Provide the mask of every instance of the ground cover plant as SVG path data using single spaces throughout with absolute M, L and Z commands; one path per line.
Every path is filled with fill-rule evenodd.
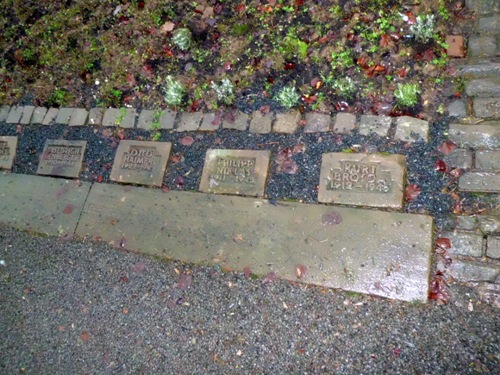
M 458 0 L 422 0 L 410 2 L 401 0 L 201 0 L 194 1 L 124 0 L 22 1 L 0 0 L 4 15 L 0 20 L 4 32 L 0 39 L 0 103 L 15 104 L 28 96 L 35 104 L 47 106 L 133 106 L 139 108 L 173 108 L 187 110 L 207 110 L 235 106 L 246 112 L 268 105 L 278 110 L 296 107 L 306 110 L 337 111 L 398 115 L 404 113 L 423 116 L 435 112 L 446 97 L 453 93 L 444 77 L 451 74 L 444 38 L 465 23 L 463 4 Z

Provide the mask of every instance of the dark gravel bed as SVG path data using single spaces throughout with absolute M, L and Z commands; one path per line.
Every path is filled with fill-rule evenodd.
M 351 136 L 332 133 L 322 133 L 282 135 L 274 134 L 259 135 L 231 130 L 222 130 L 212 133 L 181 133 L 162 131 L 160 141 L 173 142 L 171 157 L 164 180 L 164 186 L 169 189 L 198 190 L 206 149 L 213 148 L 272 150 L 270 175 L 265 194 L 270 198 L 300 200 L 306 202 L 317 202 L 317 194 L 322 154 L 328 152 L 380 152 L 393 154 L 398 153 L 407 156 L 407 184 L 417 184 L 422 190 L 417 198 L 405 206 L 406 212 L 425 213 L 434 216 L 438 228 L 451 228 L 453 224 L 451 216 L 453 205 L 450 195 L 443 192 L 443 187 L 447 186 L 452 189 L 454 182 L 450 180 L 450 175 L 434 170 L 435 162 L 443 156 L 437 149 L 446 138 L 444 134 L 447 128 L 447 120 L 431 125 L 431 142 L 427 144 L 423 142 L 408 144 L 401 142 L 393 142 L 377 136 L 362 136 L 354 132 Z M 44 143 L 48 139 L 87 140 L 87 148 L 80 180 L 108 182 L 116 149 L 120 139 L 134 139 L 151 140 L 152 132 L 143 130 L 94 127 L 77 128 L 65 126 L 36 127 L 32 126 L 19 127 L 0 123 L 0 135 L 15 135 L 19 136 L 17 154 L 12 173 L 35 174 Z M 292 148 L 299 144 L 304 144 L 304 150 L 295 154 L 291 157 L 298 166 L 298 171 L 292 174 L 280 172 L 276 158 L 281 149 Z M 187 147 L 180 142 L 186 136 L 192 137 L 195 141 Z
M 457 285 L 451 288 L 452 298 L 448 305 L 405 303 L 276 280 L 268 283 L 250 278 L 240 273 L 226 273 L 215 267 L 196 266 L 161 260 L 113 249 L 107 246 L 35 236 L 0 226 L 0 373 L 5 374 L 243 374 L 307 374 L 319 373 L 358 374 L 498 374 L 500 366 L 500 312 L 480 303 L 474 291 Z

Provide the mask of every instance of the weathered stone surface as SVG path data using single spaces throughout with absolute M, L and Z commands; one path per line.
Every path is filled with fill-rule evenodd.
M 459 178 L 459 189 L 463 191 L 478 192 L 483 192 L 487 193 L 494 192 L 500 192 L 500 173 L 478 172 L 467 172 Z
M 90 188 L 90 183 L 76 180 L 70 181 L 64 179 L 27 175 L 10 174 L 0 174 L 0 222 L 19 229 L 33 231 L 54 236 L 73 235 Z
M 476 168 L 480 169 L 484 171 L 500 171 L 500 150 L 492 151 L 494 150 L 485 150 L 481 151 L 477 151 L 475 161 Z
M 177 116 L 177 112 L 173 111 L 169 109 L 165 109 L 160 112 L 159 117 L 160 129 L 173 129 L 174 127 Z
M 101 125 L 102 123 L 103 118 L 105 110 L 104 108 L 91 108 L 89 112 L 89 117 L 88 121 L 89 125 Z
M 82 108 L 75 108 L 72 113 L 69 122 L 69 126 L 82 126 L 86 125 L 87 120 L 89 113 L 86 109 Z
M 396 117 L 396 126 L 395 139 L 407 142 L 413 142 L 418 140 L 429 141 L 429 125 L 428 121 L 426 121 L 412 117 L 406 116 Z
M 24 106 L 22 115 L 20 121 L 19 119 L 19 123 L 23 125 L 27 125 L 30 124 L 31 120 L 35 107 L 33 106 Z
M 1 122 L 5 121 L 8 117 L 10 111 L 10 107 L 6 105 L 2 105 L 1 107 L 0 105 L 0 122 Z
M 270 154 L 270 151 L 212 149 L 207 151 L 202 175 L 200 185 L 200 191 L 221 194 L 233 194 L 251 196 L 263 196 L 268 175 Z
M 448 270 L 449 274 L 454 278 L 460 281 L 483 281 L 494 282 L 496 278 L 500 275 L 500 266 L 495 265 L 486 263 L 469 261 L 464 260 L 454 259 L 453 262 Z
M 113 108 L 109 108 L 105 111 L 102 123 L 103 126 L 118 126 L 124 128 L 134 128 L 137 115 L 136 109 L 131 108 L 119 108 L 121 109 Z
M 306 126 L 305 124 L 304 131 L 305 133 L 322 132 L 327 132 L 331 130 L 332 120 L 330 115 L 321 113 L 313 112 L 308 112 L 305 116 Z
M 483 97 L 489 97 L 500 96 L 500 77 L 491 77 L 487 78 L 483 78 L 471 80 L 466 84 L 466 93 L 468 96 Z
M 55 120 L 58 114 L 59 110 L 58 108 L 52 108 L 54 107 L 50 108 L 49 108 L 42 122 L 42 125 L 51 125 L 55 123 Z
M 176 112 L 168 110 L 142 110 L 139 117 L 137 126 L 141 129 L 149 130 L 164 129 L 173 129 L 174 124 L 176 115 Z
M 478 77 L 491 76 L 495 76 L 500 74 L 500 63 L 492 61 L 485 61 L 483 62 L 479 62 L 475 64 L 471 64 L 461 65 L 457 67 L 459 75 L 470 77 Z
M 474 112 L 477 117 L 486 118 L 500 118 L 500 97 L 493 98 L 474 98 L 473 103 Z
M 286 113 L 277 113 L 273 127 L 273 132 L 277 133 L 292 134 L 298 129 L 299 124 L 301 117 L 300 112 L 296 110 L 292 110 Z
M 354 114 L 348 113 L 338 112 L 335 117 L 335 121 L 333 130 L 336 132 L 341 133 L 349 133 L 355 128 L 356 124 L 356 117 Z
M 42 123 L 47 112 L 47 108 L 43 107 L 36 107 L 31 118 L 31 122 L 33 125 L 37 125 L 42 124 Z
M 403 203 L 404 178 L 406 169 L 406 158 L 402 155 L 358 154 L 336 153 L 323 154 L 321 168 L 318 201 L 325 203 L 347 204 L 363 206 L 401 208 Z
M 476 31 L 478 33 L 500 33 L 500 18 L 499 14 L 494 16 L 486 17 L 482 17 L 478 19 Z
M 362 135 L 369 135 L 371 132 L 383 137 L 386 137 L 390 128 L 392 120 L 389 116 L 362 115 L 360 119 L 359 126 L 359 133 Z
M 14 106 L 10 108 L 10 111 L 6 120 L 6 123 L 9 124 L 18 124 L 22 116 L 24 107 L 20 106 Z
M 117 149 L 110 177 L 111 180 L 119 182 L 153 186 L 162 186 L 163 179 L 171 148 L 171 142 L 159 142 L 126 140 L 121 140 Z
M 465 49 L 464 40 L 462 36 L 458 35 L 447 35 L 445 39 L 445 43 L 448 45 L 447 54 L 448 56 L 461 58 L 465 57 Z
M 474 216 L 466 216 L 458 215 L 460 216 L 456 216 L 456 228 L 459 230 L 467 231 L 471 231 L 475 230 L 478 224 L 477 218 Z
M 78 177 L 81 169 L 87 141 L 52 140 L 50 139 L 46 141 L 43 152 L 40 158 L 37 174 L 54 176 L 71 177 Z
M 450 254 L 463 255 L 465 256 L 480 257 L 483 255 L 483 238 L 482 234 L 475 233 L 471 233 L 455 231 L 456 232 L 442 232 L 441 237 L 449 238 L 452 246 L 448 251 Z
M 5 169 L 10 170 L 12 167 L 13 161 L 15 157 L 17 145 L 17 136 L 0 136 L 0 169 Z
M 199 128 L 199 131 L 215 131 L 219 129 L 220 127 L 220 121 L 213 121 L 216 120 L 216 113 L 212 112 L 210 113 L 205 113 L 203 114 L 203 118 L 201 124 Z
M 472 151 L 468 149 L 457 148 L 453 150 L 448 154 L 443 157 L 443 161 L 450 167 L 457 168 L 468 169 L 472 167 L 473 158 Z
M 494 215 L 480 215 L 476 216 L 476 217 L 478 221 L 478 227 L 481 232 L 485 234 L 499 233 L 500 235 L 500 214 L 499 212 L 496 216 Z
M 72 114 L 74 110 L 74 108 L 70 108 L 62 107 L 64 108 L 60 108 L 58 113 L 55 119 L 55 123 L 57 124 L 68 125 Z
M 151 130 L 151 127 L 155 118 L 155 111 L 153 110 L 142 110 L 139 116 L 138 121 L 138 125 L 137 125 L 139 129 Z
M 426 301 L 432 245 L 432 218 L 426 216 L 289 202 L 273 205 L 266 199 L 171 191 L 166 194 L 156 190 L 137 187 L 126 189 L 117 185 L 95 184 L 90 193 L 76 233 L 79 237 L 97 238 L 129 249 L 188 262 L 218 264 L 227 269 L 241 270 L 248 265 L 255 274 L 264 275 L 273 270 L 280 278 L 296 280 L 295 269 L 299 264 L 308 268 L 301 281 L 314 284 L 409 301 Z
M 483 35 L 479 36 L 471 36 L 469 40 L 468 47 L 468 52 L 470 56 L 479 58 L 492 57 L 496 55 L 497 44 L 495 36 L 491 35 Z
M 263 134 L 270 133 L 272 129 L 273 113 L 264 114 L 258 110 L 252 113 L 249 129 L 250 133 Z
M 496 0 L 466 0 L 466 4 L 467 8 L 471 10 L 476 12 L 481 15 L 486 14 L 491 14 L 495 12 L 500 12 L 500 3 Z
M 194 131 L 198 130 L 201 121 L 203 116 L 203 112 L 183 112 L 181 115 L 178 126 L 176 130 L 179 132 L 188 131 Z
M 466 104 L 464 100 L 462 100 L 458 99 L 453 101 L 447 106 L 448 114 L 451 117 L 459 118 L 466 117 L 467 115 L 467 108 Z
M 234 116 L 234 122 L 232 118 L 229 119 L 225 118 L 223 122 L 223 128 L 228 129 L 230 129 L 242 131 L 246 131 L 248 127 L 249 118 L 248 114 L 238 111 L 237 110 Z
M 462 147 L 481 148 L 500 149 L 500 122 L 488 122 L 484 123 L 471 125 L 467 124 L 450 124 L 449 129 L 449 136 L 452 141 Z
M 487 257 L 496 259 L 500 259 L 500 236 L 488 236 L 487 239 L 487 254 L 486 252 Z

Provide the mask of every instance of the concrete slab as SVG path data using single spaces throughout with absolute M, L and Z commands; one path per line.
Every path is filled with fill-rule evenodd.
M 226 118 L 224 119 L 223 124 L 223 128 L 228 129 L 230 129 L 242 131 L 246 131 L 248 127 L 250 116 L 244 112 L 236 111 L 236 113 L 232 113 L 233 116 L 234 114 L 234 121 L 230 121 Z
M 215 131 L 219 129 L 220 125 L 219 121 L 215 121 L 215 124 L 214 122 L 216 113 L 212 112 L 210 113 L 204 113 L 202 121 L 200 126 L 198 130 L 201 131 Z
M 500 193 L 500 173 L 480 172 L 467 172 L 463 175 L 459 177 L 459 189 L 463 191 L 475 192 L 494 193 Z
M 375 207 L 402 208 L 406 163 L 404 155 L 391 155 L 369 154 L 328 153 L 323 155 L 321 167 L 318 197 L 319 202 L 357 205 Z
M 271 113 L 264 114 L 258 110 L 252 113 L 249 129 L 250 133 L 262 134 L 266 134 L 271 132 L 273 119 L 273 114 Z
M 90 125 L 101 125 L 102 123 L 103 118 L 105 109 L 103 108 L 91 108 L 89 112 L 88 123 Z
M 69 121 L 69 126 L 82 126 L 86 125 L 87 120 L 89 113 L 86 109 L 82 108 L 75 108 L 71 115 L 71 117 Z
M 71 117 L 74 110 L 74 108 L 60 108 L 58 113 L 55 119 L 55 123 L 57 124 L 68 125 Z
M 420 140 L 427 142 L 429 141 L 429 125 L 428 121 L 423 120 L 408 116 L 402 116 L 396 118 L 396 130 L 394 138 L 397 140 L 408 142 L 414 142 Z
M 203 113 L 201 112 L 183 112 L 181 115 L 178 126 L 176 130 L 176 131 L 180 132 L 187 131 L 197 131 L 200 125 L 200 123 L 203 117 Z
M 0 105 L 0 122 L 1 122 L 5 121 L 8 117 L 10 111 L 10 107 L 6 105 L 2 105 L 1 107 Z
M 158 186 L 162 185 L 164 175 L 172 144 L 168 142 L 137 141 L 133 140 L 122 140 L 118 147 L 110 177 L 112 181 L 127 183 L 131 183 L 143 185 Z
M 33 125 L 37 125 L 42 124 L 44 118 L 46 114 L 48 109 L 44 107 L 36 107 L 34 110 L 33 115 L 31 119 L 31 122 Z
M 30 124 L 33 114 L 35 107 L 33 106 L 24 106 L 23 113 L 21 118 L 19 122 L 22 125 L 26 125 Z
M 341 133 L 349 133 L 355 128 L 356 124 L 356 117 L 354 114 L 348 113 L 344 113 L 340 112 L 336 114 L 334 128 L 332 129 L 336 132 Z
M 0 169 L 4 169 L 11 170 L 16 151 L 18 137 L 14 136 L 0 136 Z
M 285 113 L 276 113 L 275 117 L 275 121 L 273 125 L 273 132 L 277 133 L 288 134 L 293 134 L 298 129 L 301 118 L 301 113 L 296 110 L 291 110 Z
M 207 150 L 200 186 L 200 191 L 213 193 L 242 195 L 251 196 L 263 196 L 268 175 L 270 155 L 270 151 L 238 150 L 217 149 L 217 150 Z
M 24 110 L 23 106 L 14 106 L 10 108 L 10 111 L 6 119 L 6 123 L 11 124 L 18 124 L 22 116 Z
M 323 132 L 327 132 L 331 130 L 332 124 L 332 119 L 330 115 L 322 113 L 315 112 L 305 113 L 305 118 L 306 124 L 304 128 L 304 133 Z
M 24 230 L 29 230 L 50 235 L 73 235 L 85 201 L 87 197 L 91 184 L 86 182 L 29 175 L 10 174 L 0 174 L 0 222 Z
M 55 120 L 58 114 L 59 110 L 58 108 L 49 108 L 42 122 L 42 125 L 51 125 L 55 123 Z
M 54 176 L 71 177 L 79 177 L 87 142 L 83 141 L 55 140 L 49 140 L 46 141 L 43 152 L 40 158 L 37 174 Z
M 389 130 L 391 126 L 392 118 L 387 116 L 366 115 L 362 115 L 360 119 L 359 126 L 359 133 L 362 135 L 368 135 L 374 133 L 385 138 L 388 134 Z
M 120 116 L 124 116 L 125 114 L 117 108 L 109 108 L 105 110 L 102 121 L 102 126 L 117 126 L 121 123 Z
M 104 184 L 95 184 L 92 188 L 76 231 L 77 236 L 104 241 L 126 249 L 194 263 L 217 263 L 226 269 L 241 270 L 248 265 L 253 273 L 264 275 L 272 271 L 283 279 L 297 280 L 297 272 L 303 282 L 408 301 L 426 301 L 432 245 L 432 218 L 427 216 L 288 202 L 274 206 L 264 199 L 173 191 L 166 193 L 153 189 Z

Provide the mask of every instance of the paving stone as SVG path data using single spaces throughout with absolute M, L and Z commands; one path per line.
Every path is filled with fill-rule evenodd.
M 475 192 L 494 193 L 500 193 L 500 173 L 478 172 L 467 172 L 463 175 L 459 177 L 459 189 L 463 191 Z
M 498 236 L 488 236 L 487 239 L 487 254 L 486 252 L 487 257 L 496 259 L 500 259 L 500 237 Z
M 190 131 L 195 131 L 199 128 L 201 121 L 203 117 L 203 113 L 201 112 L 183 112 L 181 115 L 178 126 L 176 130 L 179 132 Z
M 60 108 L 58 113 L 55 119 L 55 124 L 57 124 L 68 125 L 70 119 L 73 112 L 74 108 L 68 108 L 62 107 L 64 108 Z
M 2 169 L 11 170 L 12 166 L 16 153 L 17 147 L 17 141 L 19 139 L 15 136 L 0 136 L 0 170 Z
M 428 121 L 423 120 L 408 116 L 402 116 L 395 119 L 396 125 L 395 139 L 407 142 L 414 142 L 418 140 L 429 141 L 429 125 Z
M 105 111 L 102 123 L 103 126 L 118 126 L 124 128 L 134 128 L 137 115 L 136 109 L 131 108 L 119 108 L 121 109 L 113 108 L 109 108 Z
M 496 15 L 494 16 L 486 17 L 482 17 L 478 19 L 476 30 L 477 33 L 499 33 L 500 31 L 500 15 Z
M 449 117 L 462 118 L 467 116 L 467 106 L 464 100 L 458 99 L 453 101 L 449 104 L 447 108 L 448 113 Z
M 468 52 L 471 57 L 485 58 L 486 57 L 494 57 L 496 53 L 497 44 L 495 36 L 491 35 L 483 35 L 481 36 L 471 36 L 469 39 L 468 48 Z
M 262 111 L 257 110 L 252 113 L 251 118 L 249 129 L 250 133 L 262 134 L 266 134 L 271 132 L 272 128 L 273 117 L 273 113 L 262 114 Z
M 500 273 L 500 266 L 486 263 L 469 261 L 464 260 L 454 259 L 448 271 L 451 276 L 459 281 L 483 281 L 494 282 Z
M 480 62 L 472 64 L 461 65 L 457 67 L 459 75 L 471 77 L 494 76 L 500 75 L 500 63 L 492 61 L 488 61 L 486 62 Z
M 45 175 L 67 177 L 79 177 L 80 172 L 87 142 L 83 141 L 55 140 L 48 139 L 45 143 L 36 174 Z
M 138 122 L 138 128 L 147 130 L 166 129 L 173 129 L 176 113 L 170 110 L 164 110 L 158 109 L 156 110 L 142 110 L 139 117 Z
M 486 78 L 474 79 L 467 82 L 465 91 L 468 96 L 479 97 L 491 97 L 500 96 L 500 77 L 490 77 Z
M 18 229 L 27 230 L 54 236 L 73 235 L 86 199 L 90 189 L 91 183 L 77 180 L 69 181 L 65 179 L 7 173 L 9 174 L 0 174 L 0 222 Z
M 386 116 L 366 115 L 362 115 L 360 119 L 359 126 L 359 133 L 362 135 L 368 135 L 374 133 L 382 137 L 386 137 L 390 128 L 392 120 L 390 117 Z
M 42 122 L 42 125 L 53 125 L 58 114 L 59 110 L 58 108 L 49 108 Z
M 500 149 L 500 122 L 483 122 L 485 123 L 471 125 L 467 124 L 450 124 L 449 129 L 449 139 L 462 147 Z
M 243 195 L 250 196 L 263 196 L 268 175 L 269 169 L 270 151 L 237 150 L 217 149 L 209 149 L 206 154 L 204 166 L 200 184 L 200 191 L 210 193 Z
M 219 129 L 220 127 L 220 121 L 216 120 L 214 124 L 214 122 L 216 115 L 216 113 L 212 112 L 210 113 L 204 113 L 202 121 L 200 127 L 199 126 L 199 131 L 215 131 Z
M 9 124 L 18 124 L 22 116 L 23 112 L 23 106 L 15 106 L 11 107 L 9 114 L 6 120 L 6 123 Z
M 138 120 L 138 124 L 137 125 L 139 129 L 143 129 L 150 130 L 155 118 L 155 113 L 157 113 L 153 110 L 142 110 L 140 113 Z
M 450 57 L 456 57 L 461 58 L 465 57 L 465 48 L 463 36 L 457 35 L 447 35 L 445 39 L 445 43 L 448 45 L 447 54 Z
M 273 132 L 278 133 L 289 134 L 293 134 L 298 129 L 299 123 L 301 119 L 301 115 L 299 111 L 295 110 L 292 110 L 286 113 L 276 113 L 275 121 L 273 127 Z
M 69 123 L 69 126 L 82 126 L 86 125 L 87 120 L 89 113 L 86 109 L 82 108 L 75 108 L 72 113 L 71 116 Z
M 467 216 L 460 215 L 456 216 L 456 227 L 458 230 L 469 231 L 473 231 L 477 228 L 478 222 L 476 216 Z
M 476 12 L 481 15 L 486 14 L 491 14 L 495 12 L 500 12 L 500 2 L 497 1 L 499 0 L 466 0 L 466 4 L 467 8 L 471 10 Z
M 89 125 L 98 125 L 98 126 L 102 124 L 104 114 L 105 110 L 104 108 L 91 108 L 89 112 L 89 114 L 88 121 Z
M 476 216 L 476 217 L 478 221 L 478 229 L 484 234 L 488 234 L 499 233 L 500 235 L 500 213 L 496 214 L 498 215 L 480 215 Z
M 356 126 L 356 117 L 354 114 L 348 113 L 338 112 L 335 117 L 335 121 L 333 129 L 335 132 L 342 133 L 346 134 L 351 132 Z
M 34 125 L 39 125 L 43 123 L 43 121 L 48 109 L 44 107 L 36 107 L 33 112 L 33 114 L 31 118 L 31 123 Z
M 474 98 L 473 102 L 474 112 L 477 117 L 484 118 L 500 118 L 500 97 L 495 98 Z
M 332 119 L 330 115 L 322 113 L 314 112 L 308 112 L 305 116 L 306 126 L 305 124 L 304 131 L 306 133 L 323 132 L 327 132 L 331 131 L 332 123 Z
M 467 149 L 457 148 L 452 150 L 448 155 L 444 155 L 443 160 L 449 167 L 465 169 L 469 169 L 472 168 L 473 156 L 472 150 Z
M 6 105 L 2 105 L 1 107 L 0 105 L 0 122 L 1 122 L 5 121 L 8 117 L 10 111 L 10 107 Z
M 483 254 L 483 238 L 482 234 L 475 233 L 471 233 L 455 231 L 456 232 L 442 232 L 440 237 L 449 238 L 452 246 L 448 251 L 450 254 L 467 256 L 476 257 L 481 257 Z
M 177 112 L 173 111 L 169 109 L 165 109 L 160 111 L 159 117 L 160 129 L 173 129 L 174 127 L 177 116 Z
M 341 153 L 327 153 L 322 156 L 318 201 L 325 203 L 347 204 L 363 206 L 378 207 L 402 208 L 403 202 L 404 179 L 406 167 L 406 158 L 402 155 L 387 155 L 359 153 L 355 154 Z
M 32 118 L 35 107 L 33 106 L 24 106 L 23 111 L 23 113 L 20 120 L 19 119 L 19 123 L 23 125 L 27 125 L 31 123 L 31 118 Z
M 236 130 L 245 131 L 248 129 L 249 115 L 239 111 L 236 111 L 235 115 L 234 116 L 234 121 L 228 121 L 225 117 L 223 123 L 223 128 L 228 129 L 232 129 Z
M 491 150 L 485 150 L 483 151 L 477 151 L 475 161 L 476 168 L 485 171 L 500 171 L 500 150 L 495 151 Z
M 273 270 L 279 278 L 297 280 L 294 269 L 299 265 L 307 266 L 308 272 L 299 280 L 307 283 L 371 294 L 408 301 L 427 302 L 428 284 L 432 245 L 432 218 L 427 216 L 290 202 L 274 205 L 265 199 L 176 191 L 163 193 L 159 190 L 106 184 L 93 184 L 76 232 L 79 237 L 98 239 L 136 251 L 198 264 L 218 264 L 226 269 L 241 270 L 248 265 L 257 275 L 264 275 Z

